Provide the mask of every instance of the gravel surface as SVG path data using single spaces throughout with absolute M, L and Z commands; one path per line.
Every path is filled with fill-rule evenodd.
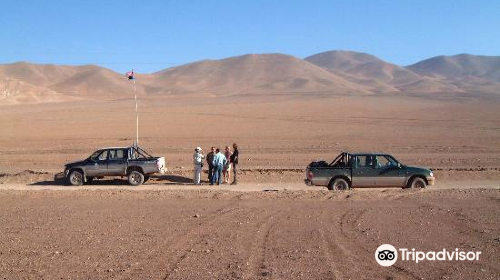
M 242 192 L 218 190 L 162 190 L 82 189 L 71 191 L 47 190 L 0 190 L 0 276 L 4 279 L 498 279 L 500 275 L 500 191 L 496 189 L 425 190 L 417 191 L 395 189 L 334 192 L 318 189 L 306 191 L 292 190 Z M 423 261 L 418 263 L 399 260 L 391 267 L 378 266 L 374 254 L 377 247 L 385 242 L 399 248 L 414 248 L 420 251 L 461 250 L 482 252 L 479 261 Z

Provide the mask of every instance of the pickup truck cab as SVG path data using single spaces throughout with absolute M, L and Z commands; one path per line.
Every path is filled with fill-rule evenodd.
M 140 185 L 149 179 L 150 174 L 159 173 L 165 173 L 165 157 L 153 157 L 142 149 L 136 146 L 131 147 L 119 147 L 103 148 L 96 151 L 90 156 L 84 160 L 66 164 L 64 171 L 60 176 L 66 178 L 71 185 L 81 185 L 85 182 L 91 183 L 93 179 L 108 176 L 128 176 L 128 182 L 132 185 Z M 57 180 L 59 175 L 56 175 Z
M 428 168 L 407 166 L 402 164 L 389 154 L 359 153 L 354 154 L 343 152 L 330 163 L 323 161 L 313 161 L 306 169 L 306 177 L 305 181 L 306 185 L 326 186 L 331 190 L 343 190 L 351 188 L 366 187 L 390 187 L 413 188 L 424 188 L 428 185 L 434 185 L 435 179 L 432 171 Z

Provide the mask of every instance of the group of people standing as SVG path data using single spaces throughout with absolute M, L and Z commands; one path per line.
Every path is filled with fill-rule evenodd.
M 211 151 L 205 156 L 202 149 L 199 147 L 195 148 L 195 152 L 193 156 L 194 168 L 194 184 L 197 185 L 201 184 L 201 174 L 203 167 L 203 159 L 206 159 L 208 166 L 208 177 L 210 185 L 226 183 L 232 185 L 236 185 L 238 181 L 237 178 L 237 170 L 239 153 L 237 144 L 234 142 L 232 153 L 230 147 L 226 146 L 223 153 L 219 148 L 211 147 Z M 231 183 L 231 169 L 233 174 L 233 180 Z

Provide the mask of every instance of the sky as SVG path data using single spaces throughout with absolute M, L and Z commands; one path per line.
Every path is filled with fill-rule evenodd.
M 500 55 L 500 0 L 418 0 L 313 1 L 229 0 L 147 0 L 139 1 L 89 0 L 83 1 L 61 0 L 42 1 L 36 0 L 0 0 L 0 64 L 21 61 L 40 63 L 76 65 L 95 64 L 120 72 L 134 68 L 136 72 L 149 73 L 170 67 L 204 59 L 217 59 L 250 53 L 284 53 L 302 58 L 327 50 L 348 50 L 369 53 L 389 62 L 404 66 L 438 55 L 452 55 L 462 53 L 489 55 Z

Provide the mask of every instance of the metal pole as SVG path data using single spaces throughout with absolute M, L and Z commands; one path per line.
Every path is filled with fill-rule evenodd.
M 135 79 L 133 80 L 134 86 L 134 94 L 135 102 L 136 120 L 136 146 L 140 145 L 139 144 L 139 123 L 138 108 L 137 97 L 136 90 L 136 86 Z

